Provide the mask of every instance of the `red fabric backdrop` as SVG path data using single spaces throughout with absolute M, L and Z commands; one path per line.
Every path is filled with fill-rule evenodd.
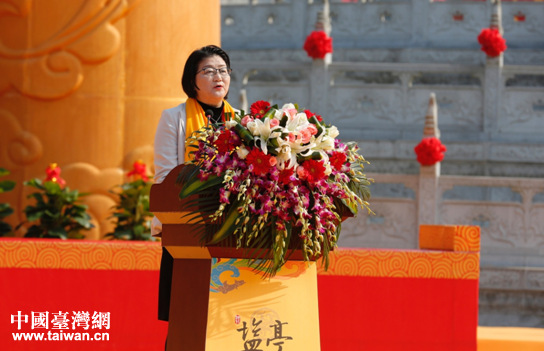
M 80 350 L 163 350 L 168 324 L 157 320 L 158 265 L 160 258 L 160 246 L 155 243 L 128 244 L 124 243 L 73 243 L 45 241 L 22 241 L 21 247 L 16 240 L 2 239 L 0 243 L 0 350 Z M 376 261 L 375 267 L 384 267 L 382 262 L 395 262 L 394 257 L 414 256 L 412 263 L 426 255 L 425 251 L 403 252 L 392 250 L 355 250 L 340 250 L 338 259 L 333 260 L 328 272 L 321 271 L 318 280 L 321 344 L 323 351 L 368 350 L 464 350 L 476 351 L 478 289 L 477 266 L 464 265 L 466 272 L 457 267 L 449 278 L 398 276 L 400 264 L 393 264 L 386 270 L 378 271 L 378 276 L 358 275 L 357 264 L 346 267 L 341 258 L 352 261 L 359 256 L 358 266 L 367 265 L 366 271 L 377 275 L 367 263 Z M 70 317 L 75 312 L 110 312 L 110 329 L 72 329 L 71 322 L 66 332 L 108 332 L 109 341 L 13 341 L 13 333 L 26 332 L 45 332 L 39 329 L 31 330 L 31 312 L 68 312 Z M 17 316 L 19 311 L 29 319 L 18 331 L 18 322 L 11 323 L 11 315 Z M 440 273 L 445 275 L 444 264 L 448 261 L 434 251 L 431 258 L 442 265 Z M 467 259 L 453 255 L 453 265 Z M 389 276 L 379 276 L 380 272 L 390 272 Z M 67 261 L 69 269 L 62 266 Z

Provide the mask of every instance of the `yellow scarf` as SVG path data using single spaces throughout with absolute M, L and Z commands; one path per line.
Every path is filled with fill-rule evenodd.
M 192 98 L 188 98 L 186 102 L 186 131 L 185 136 L 186 140 L 185 149 L 185 156 L 184 161 L 187 162 L 193 159 L 193 155 L 188 154 L 196 149 L 193 148 L 189 148 L 189 144 L 186 139 L 193 134 L 192 133 L 205 126 L 208 122 L 203 109 L 197 101 L 197 100 Z M 223 109 L 223 117 L 231 119 L 234 115 L 234 110 L 232 106 L 225 100 L 223 100 L 224 104 Z

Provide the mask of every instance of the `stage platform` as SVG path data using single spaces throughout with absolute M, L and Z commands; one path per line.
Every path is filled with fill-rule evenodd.
M 158 274 L 161 248 L 159 243 L 106 241 L 73 241 L 16 239 L 0 238 L 0 289 L 2 296 L 0 307 L 0 345 L 7 350 L 162 350 L 165 341 L 167 324 L 156 319 Z M 435 250 L 338 249 L 327 272 L 319 265 L 318 283 L 321 345 L 322 351 L 349 350 L 476 350 L 480 351 L 527 350 L 544 350 L 544 331 L 539 329 L 477 327 L 479 261 L 479 246 L 471 248 L 470 241 L 464 243 L 463 251 Z M 14 340 L 14 337 L 29 338 L 33 332 L 51 340 Z M 85 332 L 94 340 L 78 341 L 65 338 L 86 337 Z M 90 319 L 87 328 L 82 318 L 88 311 Z M 49 325 L 42 325 L 44 313 L 48 313 Z

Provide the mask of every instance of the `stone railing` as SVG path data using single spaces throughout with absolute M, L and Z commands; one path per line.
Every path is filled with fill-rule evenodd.
M 372 162 L 370 171 L 384 173 L 415 173 L 417 166 L 414 161 L 413 148 L 419 140 L 427 101 L 430 93 L 434 92 L 437 97 L 439 120 L 442 137 L 448 148 L 448 155 L 442 167 L 444 174 L 518 176 L 544 177 L 544 168 L 534 166 L 544 163 L 544 147 L 540 130 L 544 130 L 544 99 L 542 93 L 544 85 L 544 66 L 502 66 L 489 61 L 484 65 L 473 65 L 406 63 L 334 62 L 328 63 L 324 60 L 305 62 L 252 61 L 233 59 L 234 73 L 231 84 L 230 100 L 246 111 L 249 104 L 260 99 L 276 103 L 295 102 L 320 114 L 339 128 L 343 139 L 360 141 L 364 153 Z
M 371 187 L 373 195 L 371 202 L 375 215 L 361 214 L 357 217 L 346 221 L 343 225 L 339 245 L 351 247 L 402 248 L 416 249 L 418 245 L 418 225 L 423 223 L 477 225 L 481 227 L 480 325 L 518 325 L 536 327 L 544 327 L 544 314 L 540 312 L 544 306 L 544 223 L 541 219 L 544 215 L 544 179 L 492 177 L 441 176 L 435 171 L 423 166 L 419 175 L 381 174 L 367 174 L 376 180 Z
M 331 24 L 331 35 L 334 39 L 334 46 L 338 49 L 381 48 L 406 48 L 475 49 L 479 48 L 476 38 L 482 28 L 487 27 L 496 1 L 432 1 L 410 0 L 336 1 L 329 1 Z M 222 0 L 222 41 L 230 50 L 281 49 L 300 49 L 306 37 L 313 29 L 318 12 L 323 10 L 324 0 Z M 502 24 L 506 38 L 511 48 L 542 48 L 542 44 L 544 7 L 542 3 L 529 1 L 518 2 L 502 0 Z M 456 60 L 466 60 L 469 52 L 456 52 Z
M 480 286 L 480 325 L 544 326 L 544 270 L 544 224 L 540 219 L 544 214 L 544 179 L 544 145 L 542 135 L 544 128 L 544 47 L 540 39 L 544 34 L 544 3 L 502 1 L 502 26 L 509 49 L 499 58 L 485 58 L 476 39 L 481 29 L 489 25 L 496 1 L 431 1 L 407 0 L 342 2 L 329 1 L 334 52 L 323 60 L 311 60 L 302 49 L 305 38 L 312 31 L 319 11 L 324 11 L 324 1 L 255 1 L 234 1 L 222 0 L 222 44 L 231 56 L 234 72 L 231 82 L 230 100 L 244 110 L 255 100 L 267 100 L 277 104 L 295 102 L 321 115 L 329 122 L 339 127 L 341 139 L 358 141 L 364 156 L 372 163 L 366 169 L 376 181 L 371 188 L 373 196 L 371 203 L 376 215 L 362 215 L 343 224 L 340 246 L 395 248 L 418 248 L 418 225 L 426 223 L 479 225 L 482 230 L 482 264 Z M 440 170 L 420 168 L 415 159 L 414 146 L 419 142 L 430 92 L 436 95 L 441 139 L 448 149 Z
M 364 152 L 373 162 L 368 170 L 381 173 L 416 173 L 417 169 L 412 150 L 419 139 L 423 114 L 429 93 L 436 92 L 442 137 L 448 148 L 448 156 L 442 165 L 443 174 L 544 177 L 544 167 L 535 167 L 544 163 L 544 148 L 539 130 L 544 128 L 544 101 L 541 92 L 544 87 L 544 48 L 538 38 L 544 35 L 544 3 L 502 1 L 500 21 L 509 48 L 499 59 L 489 59 L 481 52 L 476 39 L 481 29 L 489 26 L 491 14 L 497 11 L 496 1 L 422 1 L 410 0 L 349 2 L 329 1 L 326 7 L 323 1 L 224 1 L 222 8 L 222 46 L 230 52 L 235 71 L 231 83 L 231 100 L 244 110 L 255 100 L 269 100 L 275 103 L 296 102 L 322 115 L 340 128 L 342 138 L 360 141 Z M 324 13 L 330 13 L 330 34 L 333 39 L 334 53 L 323 60 L 311 60 L 302 49 L 305 38 L 313 29 L 316 19 L 327 24 Z

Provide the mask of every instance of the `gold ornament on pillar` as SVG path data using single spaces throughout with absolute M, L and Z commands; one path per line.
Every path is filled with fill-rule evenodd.
M 0 158 L 5 166 L 13 170 L 32 163 L 40 159 L 43 154 L 43 146 L 37 136 L 23 129 L 17 117 L 8 111 L 0 109 L 0 138 Z
M 125 15 L 129 9 L 128 0 L 117 0 L 105 1 L 101 0 L 21 1 L 0 0 L 0 54 L 0 96 L 12 88 L 29 97 L 41 99 L 57 99 L 68 95 L 77 89 L 83 81 L 83 64 L 99 64 L 113 56 L 120 46 L 121 36 L 118 29 L 111 24 Z

